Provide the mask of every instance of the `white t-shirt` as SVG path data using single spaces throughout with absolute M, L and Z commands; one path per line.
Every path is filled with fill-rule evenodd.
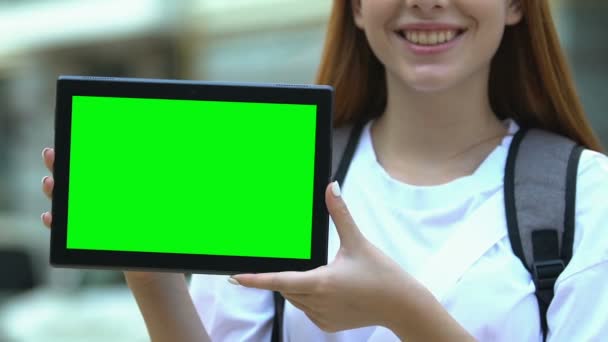
M 508 238 L 504 207 L 503 178 L 508 149 L 518 125 L 508 121 L 510 134 L 491 153 L 473 174 L 438 186 L 412 186 L 392 179 L 378 162 L 373 147 L 368 123 L 364 130 L 342 187 L 344 198 L 356 223 L 368 240 L 378 247 L 431 290 L 451 315 L 479 341 L 542 341 L 542 335 L 534 284 L 529 273 L 513 252 Z M 575 231 L 573 258 L 556 283 L 555 296 L 547 314 L 550 331 L 548 341 L 608 341 L 608 213 L 608 157 L 587 150 L 582 153 L 578 171 Z M 235 286 L 228 283 L 225 276 L 195 275 L 191 285 L 192 297 L 205 326 L 214 341 L 270 341 L 274 312 L 272 292 Z M 325 333 L 317 327 L 298 309 L 286 301 L 283 333 L 284 341 L 398 341 L 397 337 L 383 327 L 367 327 L 335 333 Z M 330 223 L 329 248 L 330 260 L 338 253 L 339 241 L 334 225 Z

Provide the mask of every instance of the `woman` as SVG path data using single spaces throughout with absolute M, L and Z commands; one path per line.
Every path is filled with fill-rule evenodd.
M 219 341 L 269 340 L 274 312 L 271 290 L 282 292 L 286 299 L 283 338 L 290 341 L 317 341 L 454 340 L 535 341 L 543 339 L 531 276 L 513 253 L 506 237 L 487 247 L 487 251 L 454 283 L 447 284 L 442 295 L 432 291 L 441 280 L 441 264 L 428 265 L 446 241 L 464 228 L 485 229 L 473 217 L 483 209 L 496 221 L 487 223 L 505 230 L 503 191 L 504 164 L 512 135 L 522 126 L 539 127 L 568 137 L 587 147 L 579 163 L 574 256 L 556 283 L 554 300 L 547 315 L 550 341 L 594 340 L 608 335 L 608 320 L 604 312 L 608 301 L 608 291 L 601 291 L 608 275 L 608 248 L 599 241 L 608 220 L 608 202 L 601 199 L 608 190 L 608 158 L 594 151 L 601 149 L 589 126 L 573 87 L 545 0 L 335 0 L 318 82 L 336 87 L 335 126 L 366 122 L 344 184 L 329 184 L 325 198 L 332 218 L 329 255 L 337 257 L 328 265 L 312 271 L 232 276 L 229 281 L 213 276 L 194 276 L 190 296 L 183 275 L 126 272 L 127 281 L 137 299 L 153 341 L 206 341 L 210 336 Z M 50 195 L 54 181 L 49 176 L 43 180 L 44 191 Z M 51 167 L 54 150 L 44 149 L 45 162 Z M 52 218 L 48 212 L 41 217 L 48 227 Z M 277 197 L 284 190 L 277 184 Z M 472 246 L 479 242 L 471 235 Z

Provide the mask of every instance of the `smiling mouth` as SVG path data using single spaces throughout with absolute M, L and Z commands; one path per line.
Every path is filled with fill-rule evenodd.
M 455 39 L 467 31 L 463 29 L 448 29 L 444 30 L 399 30 L 395 32 L 402 38 L 413 44 L 417 45 L 426 46 L 433 46 L 438 45 L 445 44 Z

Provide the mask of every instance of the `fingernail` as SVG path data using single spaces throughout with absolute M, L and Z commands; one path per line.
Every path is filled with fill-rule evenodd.
M 43 212 L 40 217 L 42 219 L 40 220 L 44 222 L 44 217 L 45 219 L 46 212 Z
M 232 277 L 230 277 L 226 280 L 228 280 L 228 282 L 234 285 L 238 285 L 237 286 L 241 284 L 238 281 Z
M 340 197 L 341 195 L 341 190 L 338 181 L 334 181 L 331 186 L 331 190 L 333 195 L 336 197 Z
M 41 182 L 44 186 L 46 179 L 47 181 L 48 176 L 44 176 L 41 181 Z
M 51 149 L 49 148 L 44 148 L 42 152 L 42 157 L 45 158 L 46 153 Z

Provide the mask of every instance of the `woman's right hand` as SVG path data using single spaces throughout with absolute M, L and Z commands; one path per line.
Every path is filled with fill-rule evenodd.
M 159 282 L 165 280 L 169 277 L 175 277 L 175 274 L 163 273 L 158 272 L 154 273 L 150 272 L 142 272 L 126 271 L 124 272 L 127 283 L 130 287 L 137 286 L 147 285 L 153 282 Z M 53 148 L 45 148 L 42 152 L 43 160 L 46 167 L 51 173 L 51 176 L 45 176 L 42 180 L 42 188 L 45 195 L 52 200 L 52 196 L 54 185 L 54 179 L 52 175 L 55 156 L 55 152 Z M 44 212 L 41 217 L 42 221 L 46 227 L 51 228 L 52 218 L 52 214 L 49 212 Z

